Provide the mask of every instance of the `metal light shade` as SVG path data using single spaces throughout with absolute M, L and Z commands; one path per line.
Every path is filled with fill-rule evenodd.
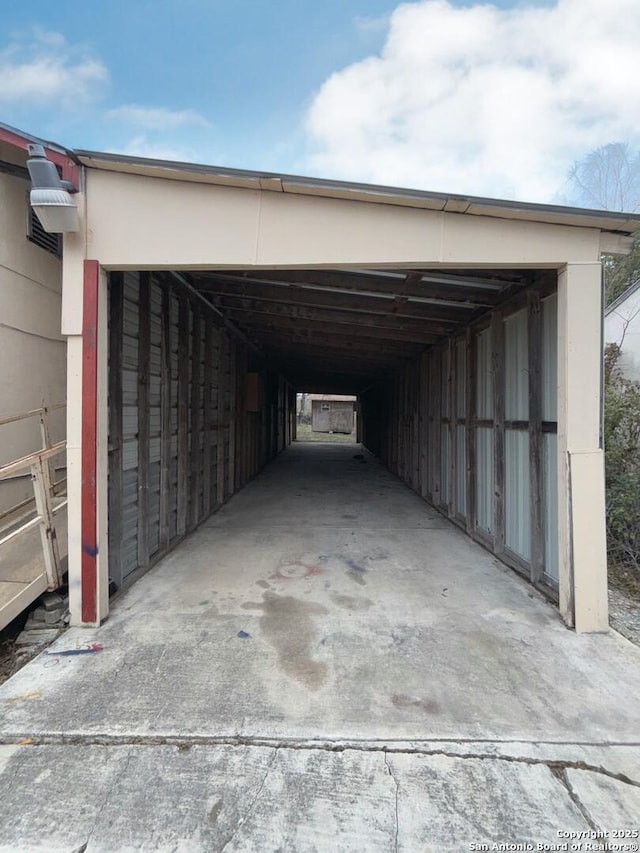
M 48 187 L 46 188 L 33 188 L 30 193 L 30 203 L 42 225 L 45 231 L 52 233 L 77 232 L 79 228 L 79 220 L 77 208 L 69 193 L 64 189 Z

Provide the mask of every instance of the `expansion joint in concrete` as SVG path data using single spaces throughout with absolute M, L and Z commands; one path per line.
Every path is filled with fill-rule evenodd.
M 624 774 L 611 771 L 600 765 L 591 764 L 584 761 L 476 751 L 458 751 L 432 745 L 434 741 L 423 742 L 413 741 L 408 743 L 383 741 L 321 741 L 280 738 L 257 738 L 238 736 L 159 736 L 95 735 L 51 733 L 47 734 L 23 734 L 8 736 L 0 736 L 0 745 L 48 746 L 53 745 L 76 746 L 98 746 L 143 747 L 172 746 L 182 751 L 186 751 L 194 747 L 243 747 L 257 749 L 274 749 L 274 759 L 279 749 L 326 752 L 383 752 L 390 773 L 387 755 L 408 755 L 437 756 L 462 760 L 499 761 L 510 763 L 545 766 L 559 778 L 558 774 L 570 769 L 593 772 L 634 787 L 640 787 L 640 781 L 632 779 Z M 564 742 L 560 744 L 535 742 L 536 746 L 568 746 L 606 749 L 613 747 L 640 748 L 640 743 L 572 743 Z M 461 739 L 456 743 L 481 743 L 477 741 L 469 742 Z M 511 742 L 504 741 L 505 746 Z

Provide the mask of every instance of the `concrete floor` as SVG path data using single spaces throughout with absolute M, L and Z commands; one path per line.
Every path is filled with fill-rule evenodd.
M 115 603 L 109 620 L 100 630 L 73 629 L 0 688 L 0 783 L 6 792 L 0 814 L 0 850 L 447 851 L 469 850 L 471 844 L 516 843 L 564 844 L 566 832 L 637 830 L 640 800 L 640 650 L 614 632 L 604 636 L 577 636 L 562 625 L 558 613 L 538 593 L 424 503 L 366 453 L 350 445 L 300 444 L 289 450 Z M 94 641 L 103 643 L 103 652 L 72 657 L 51 654 Z

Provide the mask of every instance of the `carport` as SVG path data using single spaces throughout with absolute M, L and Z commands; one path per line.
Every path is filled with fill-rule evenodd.
M 69 573 L 72 621 L 94 626 L 108 615 L 109 591 L 128 585 L 199 526 L 295 438 L 295 391 L 358 395 L 363 444 L 426 501 L 558 603 L 564 622 L 580 631 L 608 630 L 601 415 L 602 321 L 601 253 L 626 251 L 639 217 L 180 164 L 92 152 L 76 152 L 82 183 L 77 200 L 82 225 L 79 233 L 64 235 L 63 332 L 68 338 Z

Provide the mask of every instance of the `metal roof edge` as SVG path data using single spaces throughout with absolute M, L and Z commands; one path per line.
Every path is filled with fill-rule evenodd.
M 630 296 L 640 288 L 640 277 L 630 284 L 610 305 L 608 305 L 605 310 L 605 316 L 607 316 L 617 308 Z
M 287 192 L 297 192 L 334 197 L 360 199 L 364 195 L 372 202 L 431 208 L 448 212 L 490 215 L 551 223 L 577 225 L 628 234 L 640 230 L 640 213 L 629 213 L 487 198 L 454 193 L 450 194 L 413 189 L 277 173 L 238 169 L 202 164 L 189 163 L 78 149 L 73 153 L 86 167 L 148 175 L 150 170 L 157 171 L 159 177 L 167 176 L 168 171 L 183 180 L 204 178 L 206 183 L 223 183 L 227 185 L 255 186 L 261 189 L 277 189 Z M 265 186 L 265 182 L 271 182 L 272 186 Z M 118 165 L 125 167 L 119 170 Z
M 33 135 L 0 121 L 0 136 L 13 136 L 29 143 L 39 144 L 47 149 L 68 157 L 74 161 L 79 162 L 76 154 L 72 149 L 68 149 L 59 144 Z

